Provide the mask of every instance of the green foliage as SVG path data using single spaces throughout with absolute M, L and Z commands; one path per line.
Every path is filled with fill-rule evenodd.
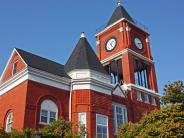
M 43 138 L 62 138 L 60 137 L 67 138 L 81 138 L 79 137 L 85 133 L 85 131 L 84 131 L 85 129 L 79 129 L 82 130 L 78 133 L 73 133 L 72 130 L 72 123 L 64 120 L 65 119 L 60 118 L 62 119 L 56 120 L 58 121 L 53 122 L 49 125 L 40 130 L 42 137 Z
M 160 110 L 156 110 L 147 115 L 143 117 L 139 123 L 134 123 L 136 124 L 130 123 L 124 126 L 120 127 L 118 134 L 118 138 L 172 138 L 170 137 L 177 138 L 183 138 L 184 136 L 184 105 L 182 104 L 178 104 L 176 105 L 165 107 L 164 108 Z
M 59 137 L 67 135 L 69 134 L 73 132 L 71 132 L 72 128 L 72 124 L 71 123 L 64 120 L 64 119 L 60 119 L 57 121 L 52 122 L 50 125 L 48 125 L 42 129 L 40 130 L 43 138 L 61 138 Z
M 44 127 L 45 128 L 40 129 L 41 138 L 80 138 L 81 136 L 86 134 L 85 129 L 85 128 L 79 125 L 75 126 L 77 127 L 77 130 L 79 126 L 81 131 L 78 133 L 76 133 L 72 132 L 72 123 L 64 120 L 64 119 L 61 118 L 56 121 L 52 122 L 51 124 Z M 35 134 L 36 132 L 31 129 L 26 129 L 22 132 L 18 131 L 13 129 L 12 132 L 8 133 L 5 133 L 2 127 L 0 125 L 0 138 L 35 138 Z
M 165 104 L 173 104 L 180 103 L 184 103 L 184 86 L 182 81 L 175 81 L 177 82 L 170 83 L 166 85 L 165 84 L 164 93 L 165 91 L 163 98 L 162 96 L 161 101 Z

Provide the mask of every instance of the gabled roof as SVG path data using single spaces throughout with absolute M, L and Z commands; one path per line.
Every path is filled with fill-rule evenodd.
M 16 50 L 22 58 L 27 65 L 33 68 L 41 70 L 49 73 L 63 77 L 69 77 L 66 73 L 64 69 L 64 65 L 60 64 L 50 60 L 36 55 L 20 49 L 16 48 L 15 48 Z
M 104 68 L 100 62 L 98 58 L 93 50 L 90 45 L 88 41 L 85 37 L 84 33 L 82 33 L 81 37 L 75 48 L 72 53 L 70 57 L 65 66 L 66 73 L 76 69 L 88 69 L 93 70 L 98 72 L 107 74 Z
M 113 13 L 110 19 L 107 24 L 107 26 L 108 26 L 123 18 L 127 19 L 129 21 L 134 23 L 134 20 L 133 19 L 128 13 L 123 6 L 119 3 L 118 6 Z
M 121 84 L 117 84 L 114 88 L 112 92 L 112 94 L 113 94 L 120 97 L 127 98 L 127 96 L 125 92 L 120 85 Z

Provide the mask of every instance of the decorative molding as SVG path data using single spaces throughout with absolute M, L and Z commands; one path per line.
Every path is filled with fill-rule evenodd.
M 107 58 L 101 61 L 102 64 L 106 64 L 105 63 L 115 59 L 116 58 L 117 58 L 127 53 L 131 53 L 133 55 L 139 58 L 152 64 L 154 64 L 154 61 L 136 52 L 128 48 L 126 49 L 125 49 Z
M 73 79 L 72 82 L 73 90 L 84 90 L 88 89 L 89 90 L 93 90 L 97 92 L 109 95 L 111 95 L 112 90 L 114 86 L 114 85 L 102 82 L 103 81 L 99 81 L 92 78 L 88 78 L 84 79 Z
M 114 86 L 111 83 L 111 79 L 110 75 L 105 74 L 95 71 L 87 69 L 77 69 L 68 73 L 68 74 L 72 79 L 72 83 L 73 89 L 71 90 L 82 90 L 86 89 L 90 90 L 94 90 L 94 91 L 109 95 L 111 95 L 111 92 Z
M 3 83 L 0 87 L 0 95 L 2 95 L 9 91 L 23 82 L 27 80 L 31 80 L 39 83 L 47 85 L 61 89 L 68 91 L 70 90 L 70 79 L 58 76 L 42 71 L 29 67 L 27 67 L 22 71 L 17 74 L 7 81 Z
M 96 42 L 97 47 L 100 43 L 99 39 L 97 42 L 96 40 Z
M 28 71 L 29 70 L 25 69 L 24 70 L 20 72 L 4 83 L 0 86 L 0 95 L 2 95 L 9 91 L 26 80 L 28 80 Z
M 123 21 L 127 21 L 128 22 L 132 25 L 133 25 L 138 28 L 144 32 L 148 33 L 149 35 L 149 33 L 134 23 L 124 18 L 122 18 L 112 24 L 106 27 L 101 31 L 94 35 L 97 36 L 101 34 L 114 26 Z
M 126 28 L 126 31 L 130 32 L 131 30 L 131 29 L 128 25 Z
M 118 29 L 120 31 L 118 32 L 123 32 L 125 29 L 122 27 Z
M 73 70 L 67 74 L 71 77 L 71 78 L 75 80 L 75 79 L 79 80 L 80 79 L 92 78 L 99 81 L 107 83 L 111 83 L 111 79 L 110 75 L 104 74 L 93 70 L 85 69 L 77 69 Z
M 149 43 L 150 42 L 149 38 L 147 38 L 145 39 L 146 43 Z
M 155 96 L 160 97 L 160 94 L 157 92 L 153 90 L 145 88 L 145 87 L 140 86 L 133 84 L 127 84 L 127 86 L 131 91 L 133 89 L 144 92 L 151 95 Z
M 0 82 L 2 82 L 2 80 L 6 71 L 8 67 L 8 65 L 9 65 L 12 58 L 15 53 L 16 52 L 24 63 L 27 68 L 27 65 L 25 61 L 23 59 L 15 48 L 14 48 L 11 54 L 5 67 L 0 78 Z
M 112 93 L 113 94 L 120 97 L 127 98 L 126 95 L 120 86 L 118 86 L 120 85 L 116 86 Z

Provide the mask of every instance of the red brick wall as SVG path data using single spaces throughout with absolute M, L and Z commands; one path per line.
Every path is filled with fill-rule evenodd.
M 144 32 L 141 30 L 137 28 L 125 21 L 124 21 L 122 22 L 121 22 L 112 27 L 108 30 L 104 32 L 98 36 L 96 37 L 97 41 L 100 41 L 100 44 L 97 46 L 98 54 L 99 59 L 102 60 L 109 57 L 110 56 L 119 52 L 124 49 L 129 48 L 140 54 L 141 54 L 149 58 L 151 57 L 150 52 L 149 45 L 150 44 L 146 43 L 146 38 L 150 37 L 149 36 L 149 34 Z M 109 38 L 111 38 L 112 37 L 116 37 L 117 39 L 117 45 L 115 49 L 113 51 L 109 52 L 106 51 L 105 48 L 106 43 Z M 135 36 L 140 38 L 142 41 L 144 45 L 144 50 L 140 50 L 135 47 L 134 44 L 134 38 Z M 127 27 L 131 28 L 131 31 L 123 31 L 121 32 L 117 29 L 121 28 L 125 29 Z
M 68 120 L 69 106 L 69 91 L 63 90 L 49 86 L 31 81 L 29 81 L 28 84 L 28 88 L 26 102 L 25 118 L 26 118 L 24 126 L 24 128 L 38 128 L 43 126 L 39 124 L 40 110 L 41 102 L 46 99 L 49 99 L 55 102 L 55 103 L 58 107 L 58 115 L 59 117 L 63 117 L 64 119 Z
M 12 77 L 13 64 L 16 62 L 18 62 L 17 67 L 17 73 L 24 69 L 25 69 L 26 65 L 19 55 L 15 52 L 11 60 L 10 61 L 9 65 L 8 65 L 3 78 L 2 83 L 6 81 Z
M 113 134 L 112 113 L 112 104 L 113 102 L 122 104 L 127 106 L 128 108 L 129 106 L 128 99 L 121 98 L 117 96 L 111 96 L 107 95 L 91 90 L 76 90 L 78 91 L 73 91 L 72 98 L 72 120 L 76 125 L 78 122 L 78 113 L 82 112 L 86 112 L 87 114 L 87 124 L 88 138 L 94 138 L 96 135 L 96 114 L 100 114 L 108 116 L 109 136 L 111 138 L 113 138 Z M 77 129 L 73 129 L 76 131 L 77 131 Z
M 0 125 L 1 123 L 4 128 L 5 126 L 6 119 L 7 113 L 11 110 L 13 113 L 13 125 L 12 127 L 18 130 L 19 130 L 23 129 L 24 125 L 25 108 L 26 98 L 27 89 L 28 81 L 26 81 L 22 83 L 8 92 L 0 96 Z
M 145 103 L 144 100 L 145 102 L 144 98 L 144 94 L 145 93 L 141 92 L 142 97 L 142 101 L 137 101 L 136 92 L 136 90 L 131 90 L 133 91 L 129 92 L 132 96 L 131 101 L 132 111 L 132 115 L 133 117 L 131 121 L 133 122 L 137 122 L 146 114 L 150 112 L 155 109 L 159 109 L 160 107 L 159 99 L 157 97 L 156 100 L 156 106 L 151 103 L 152 102 L 151 95 L 149 95 L 149 99 L 150 103 Z
M 38 83 L 31 81 L 25 81 L 13 89 L 1 96 L 0 97 L 0 124 L 5 127 L 5 123 L 7 114 L 10 110 L 12 111 L 14 115 L 13 122 L 13 128 L 18 129 L 16 130 L 21 130 L 25 128 L 33 128 L 35 129 L 44 126 L 40 125 L 39 126 L 40 108 L 41 102 L 46 99 L 49 99 L 54 101 L 58 107 L 58 116 L 68 120 L 69 104 L 69 92 L 64 90 L 59 89 L 49 86 Z

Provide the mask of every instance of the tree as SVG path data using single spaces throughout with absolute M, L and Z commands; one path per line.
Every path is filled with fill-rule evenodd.
M 161 137 L 164 138 L 168 138 L 172 137 L 179 138 L 183 138 L 184 136 L 184 105 L 182 104 L 175 105 L 166 107 L 160 110 L 156 110 L 147 115 L 142 118 L 140 122 L 134 124 L 132 123 L 126 124 L 128 125 L 123 126 L 119 129 L 118 136 L 120 138 L 148 138 L 146 137 L 153 138 Z
M 175 81 L 177 82 L 170 83 L 166 85 L 165 86 L 164 91 L 164 95 L 161 99 L 161 101 L 165 104 L 171 104 L 184 103 L 184 85 L 182 81 Z
M 184 136 L 184 86 L 182 81 L 175 81 L 177 82 L 166 84 L 164 90 L 166 95 L 162 97 L 161 100 L 166 106 L 159 110 L 158 109 L 153 111 L 147 115 L 145 115 L 138 123 L 132 124 L 134 123 L 129 123 L 119 128 L 118 135 L 119 138 L 158 138 L 171 138 L 169 137 L 178 138 L 183 138 Z
M 73 127 L 71 122 L 67 121 L 66 121 L 62 118 L 55 121 L 41 129 L 40 130 L 39 134 L 41 135 L 41 138 L 79 138 L 84 135 L 86 134 L 85 129 L 83 126 L 81 128 L 79 124 L 76 126 L 78 130 L 78 126 L 80 128 L 80 132 L 76 133 L 75 134 L 72 130 Z M 22 131 L 18 131 L 14 129 L 9 133 L 6 133 L 2 127 L 0 125 L 0 138 L 35 138 L 37 132 L 29 128 Z
M 84 129 L 81 129 L 82 132 L 76 133 L 75 134 L 72 130 L 72 123 L 64 120 L 65 119 L 60 118 L 62 119 L 58 119 L 58 120 L 53 122 L 49 125 L 45 126 L 44 128 L 40 130 L 41 132 L 41 137 L 44 138 L 80 138 L 81 136 L 81 135 L 85 134 Z

